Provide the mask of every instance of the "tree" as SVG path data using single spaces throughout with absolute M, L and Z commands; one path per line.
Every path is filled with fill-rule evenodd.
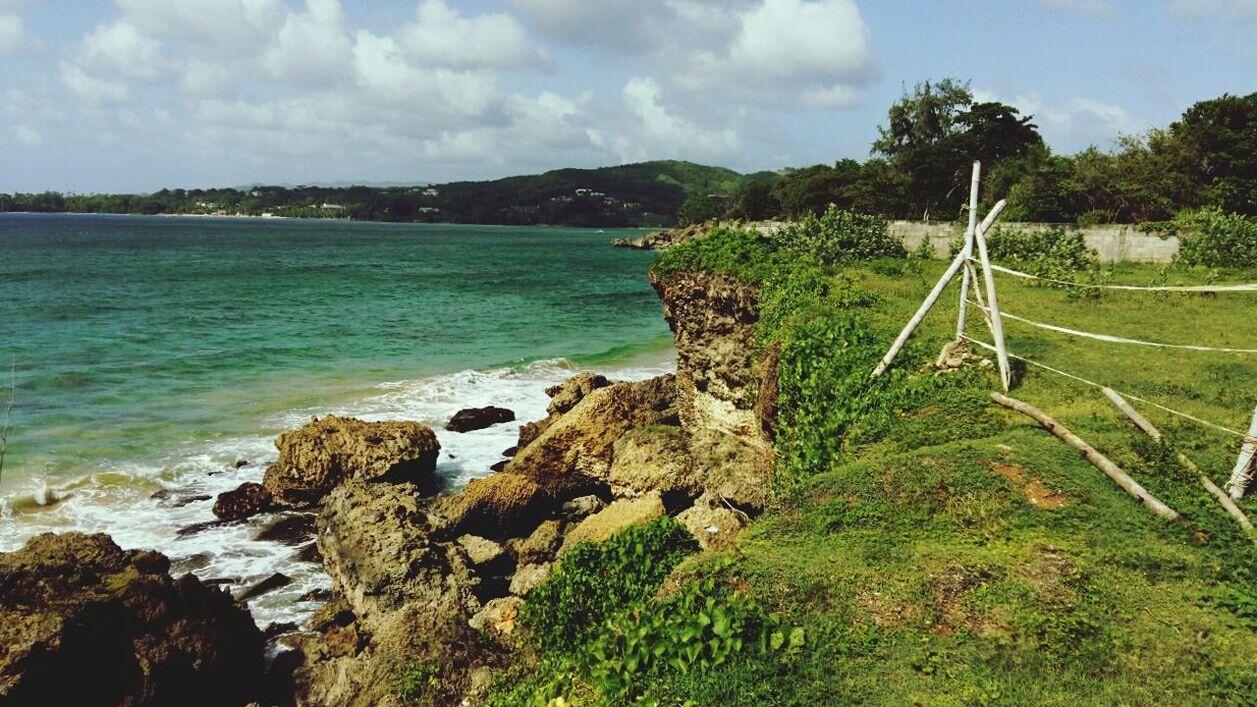
M 935 83 L 928 81 L 916 85 L 912 94 L 905 93 L 902 99 L 888 109 L 888 127 L 878 127 L 880 138 L 873 143 L 872 151 L 886 156 L 895 167 L 909 177 L 908 198 L 912 206 L 927 220 L 932 209 L 943 203 L 954 188 L 958 164 L 964 161 L 956 136 L 961 132 L 960 116 L 974 103 L 968 83 L 947 78 Z
M 722 210 L 718 204 L 706 195 L 698 194 L 693 194 L 684 201 L 678 211 L 678 218 L 682 226 L 696 224 L 721 217 Z
M 958 139 L 960 152 L 968 161 L 977 160 L 992 168 L 1001 161 L 1026 156 L 1031 150 L 1044 147 L 1044 142 L 1030 116 L 1022 117 L 1016 108 L 997 102 L 975 103 L 957 118 L 958 124 L 964 128 Z
M 764 182 L 754 181 L 746 184 L 738 193 L 732 212 L 733 216 L 750 221 L 760 221 L 769 219 L 778 215 L 781 209 L 781 204 L 774 194 L 770 185 Z
M 1175 144 L 1179 163 L 1188 178 L 1202 186 L 1204 201 L 1228 211 L 1249 215 L 1257 215 L 1257 92 L 1243 97 L 1228 95 L 1196 103 L 1184 113 L 1181 119 L 1171 125 L 1169 133 Z

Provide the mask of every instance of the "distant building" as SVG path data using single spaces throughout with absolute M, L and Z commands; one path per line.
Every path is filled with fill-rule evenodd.
M 429 197 L 435 197 L 439 196 L 439 189 L 429 187 L 423 191 L 423 195 Z
M 327 203 L 323 203 L 320 208 L 327 210 L 343 210 L 345 207 L 342 205 Z
M 577 188 L 575 191 L 576 196 L 581 197 L 587 197 L 592 195 L 592 190 L 587 188 Z

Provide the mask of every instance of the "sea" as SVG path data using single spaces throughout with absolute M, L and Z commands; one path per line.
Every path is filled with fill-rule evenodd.
M 624 380 L 646 379 L 675 369 L 672 340 L 647 277 L 653 253 L 611 247 L 612 240 L 639 232 L 564 228 L 370 223 L 323 220 L 142 216 L 0 214 L 0 425 L 11 393 L 12 401 L 0 487 L 0 551 L 13 551 L 38 532 L 107 532 L 124 548 L 156 549 L 171 558 L 174 574 L 191 572 L 236 594 L 277 572 L 289 576 L 292 584 L 249 601 L 258 625 L 302 621 L 319 605 L 299 598 L 331 585 L 320 565 L 296 559 L 300 548 L 255 538 L 272 516 L 188 533 L 188 527 L 213 521 L 212 496 L 260 478 L 277 455 L 275 436 L 329 413 L 371 420 L 416 420 L 433 427 L 443 448 L 436 469 L 452 489 L 485 475 L 515 441 L 520 423 L 545 416 L 546 388 L 584 369 Z M 462 435 L 443 427 L 460 408 L 493 404 L 514 410 L 517 421 Z

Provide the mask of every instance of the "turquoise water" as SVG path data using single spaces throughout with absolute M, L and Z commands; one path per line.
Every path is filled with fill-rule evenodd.
M 443 448 L 437 470 L 455 485 L 485 474 L 517 436 L 519 423 L 545 415 L 545 388 L 584 368 L 623 378 L 641 378 L 670 370 L 671 338 L 646 275 L 654 254 L 609 247 L 618 233 L 576 229 L 377 224 L 314 220 L 229 219 L 0 214 L 0 366 L 15 372 L 15 401 L 0 491 L 0 551 L 15 549 L 36 532 L 64 530 L 107 531 L 124 547 L 156 548 L 173 557 L 176 570 L 231 580 L 233 590 L 279 570 L 297 579 L 293 586 L 253 602 L 254 613 L 268 620 L 299 620 L 309 608 L 296 605 L 295 596 L 328 582 L 316 565 L 293 565 L 294 548 L 252 540 L 264 519 L 184 536 L 178 530 L 213 518 L 209 496 L 257 479 L 276 454 L 273 438 L 326 412 L 372 419 L 416 419 L 435 428 Z M 459 436 L 439 428 L 462 406 L 501 404 L 517 412 L 517 422 Z
M 103 459 L 131 460 L 180 442 L 251 430 L 271 413 L 362 396 L 380 382 L 563 357 L 582 363 L 599 363 L 668 345 L 669 335 L 645 275 L 651 255 L 607 247 L 614 235 L 573 229 L 370 224 L 332 221 L 16 215 L 0 217 L 0 360 L 15 366 L 17 394 L 7 472 L 15 478 L 33 472 L 70 475 Z

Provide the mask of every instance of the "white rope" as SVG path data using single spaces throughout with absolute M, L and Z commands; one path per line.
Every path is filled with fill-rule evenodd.
M 1257 438 L 1251 437 L 1246 433 L 1226 427 L 1162 405 L 1124 391 L 1119 391 L 1113 388 L 1049 366 L 1016 354 L 1008 353 L 1010 357 L 1020 360 L 1028 364 L 1075 381 L 1100 389 L 1108 388 L 1114 390 L 1124 397 L 1155 407 L 1165 412 L 1232 435 L 1244 441 L 1257 443 Z M 963 339 L 995 353 L 996 348 L 992 345 L 965 335 L 960 335 Z
M 1248 349 L 1154 342 L 1125 338 L 1076 330 L 1031 320 L 1001 310 L 1001 316 L 1039 328 L 1059 333 L 1112 343 L 1211 352 L 1257 354 L 1257 349 Z M 987 308 L 980 302 L 975 304 L 985 312 Z
M 1182 286 L 1140 286 L 1097 284 L 1068 281 L 1034 275 L 993 264 L 989 267 L 994 271 L 1021 278 L 1042 281 L 1067 286 L 1096 289 L 1124 290 L 1129 291 L 1156 291 L 1210 293 L 1237 292 L 1257 292 L 1257 284 Z

